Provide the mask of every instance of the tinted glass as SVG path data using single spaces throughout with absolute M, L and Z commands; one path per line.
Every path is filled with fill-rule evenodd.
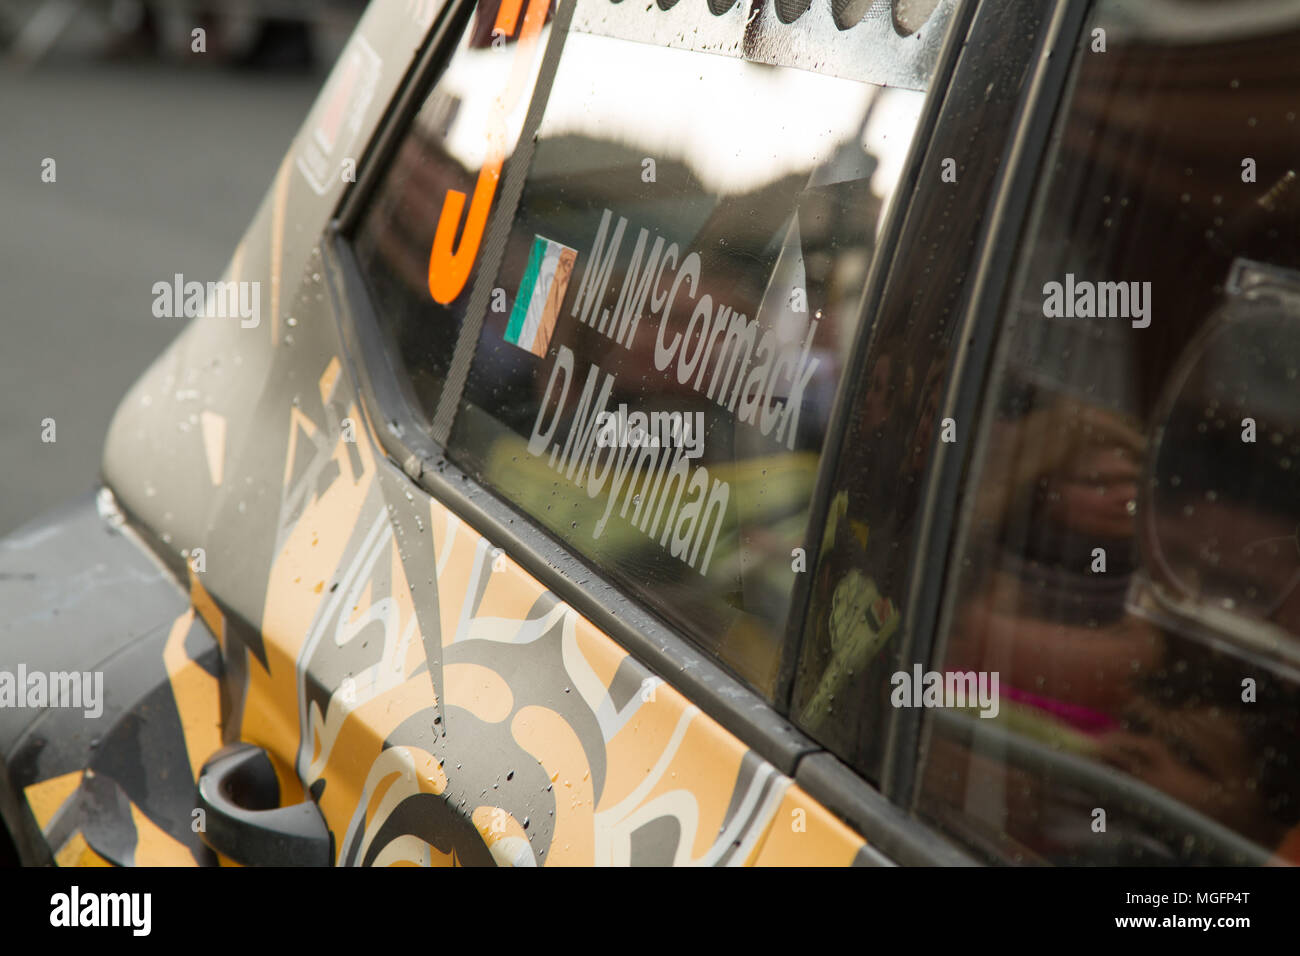
M 630 11 L 596 0 L 579 4 L 574 22 L 595 31 L 569 34 L 536 138 L 533 161 L 504 247 L 450 444 L 452 457 L 678 628 L 697 638 L 757 689 L 770 694 L 777 671 L 779 646 L 830 408 L 845 363 L 878 233 L 915 130 L 922 93 L 789 67 L 755 63 L 737 55 L 746 15 L 742 5 L 720 18 L 686 0 L 669 10 Z M 699 50 L 643 42 L 668 15 L 679 19 Z M 609 433 L 601 431 L 602 411 L 613 416 Z
M 897 706 L 926 706 L 925 763 L 918 806 L 925 814 L 994 860 L 1061 863 L 1300 862 L 1300 746 L 1297 719 L 1300 631 L 1300 205 L 1294 164 L 1300 152 L 1300 19 L 1293 3 L 1106 0 L 1086 28 L 1071 91 L 1046 168 L 988 399 L 958 541 L 935 671 L 899 677 Z

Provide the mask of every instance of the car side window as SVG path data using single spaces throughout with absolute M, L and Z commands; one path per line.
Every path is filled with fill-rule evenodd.
M 684 0 L 669 10 L 579 0 L 536 136 L 532 161 L 503 250 L 448 448 L 453 461 L 518 507 L 633 598 L 703 646 L 769 700 L 775 685 L 789 600 L 802 557 L 808 510 L 834 396 L 844 370 L 881 224 L 895 192 L 924 99 L 923 83 L 887 88 L 889 74 L 860 78 L 877 62 L 864 56 L 836 74 L 781 64 L 759 40 L 802 29 L 767 16 L 746 34 L 747 8 Z M 892 31 L 888 20 L 851 28 Z M 935 14 L 937 33 L 952 5 Z
M 563 10 L 542 0 L 480 3 L 457 48 L 379 180 L 354 236 L 354 248 L 400 381 L 427 432 L 455 465 L 523 513 L 623 592 L 698 643 L 771 700 L 791 593 L 801 571 L 808 510 L 834 397 L 844 374 L 865 288 L 956 0 L 904 5 L 883 17 L 875 6 L 746 4 L 697 0 L 637 7 L 605 0 L 579 0 Z
M 898 681 L 895 705 L 926 707 L 918 811 L 993 861 L 1126 864 L 1300 862 L 1300 401 L 1300 195 L 1295 172 L 1300 136 L 1294 92 L 1300 82 L 1300 18 L 1291 6 L 1256 0 L 1225 4 L 1103 0 L 1084 29 L 1072 84 L 1043 170 L 984 410 L 957 538 L 933 671 Z

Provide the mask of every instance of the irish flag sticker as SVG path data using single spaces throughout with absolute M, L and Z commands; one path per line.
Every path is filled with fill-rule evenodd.
M 505 340 L 540 357 L 545 357 L 577 256 L 576 250 L 541 236 L 535 236 L 527 264 L 504 336 Z

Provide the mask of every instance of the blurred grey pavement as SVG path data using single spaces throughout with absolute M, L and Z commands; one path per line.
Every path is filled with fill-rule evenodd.
M 127 388 L 181 330 L 187 320 L 157 319 L 151 313 L 153 283 L 180 273 L 203 282 L 219 277 L 323 81 L 323 73 L 268 74 L 220 69 L 193 69 L 156 60 L 123 64 L 84 62 L 43 66 L 24 72 L 0 70 L 0 535 L 95 484 L 107 425 Z M 42 183 L 42 160 L 56 160 L 57 182 Z M 56 420 L 56 442 L 42 442 L 42 419 Z

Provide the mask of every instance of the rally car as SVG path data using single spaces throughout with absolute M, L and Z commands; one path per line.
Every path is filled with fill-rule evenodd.
M 194 319 L 122 400 L 107 438 L 99 487 L 0 544 L 0 855 L 21 863 L 73 865 L 1278 864 L 1300 862 L 1300 536 L 1300 192 L 1297 188 L 1300 9 L 1281 0 L 660 0 L 645 4 L 600 0 L 373 2 L 333 70 L 223 276 L 181 276 L 160 262 L 154 313 Z

